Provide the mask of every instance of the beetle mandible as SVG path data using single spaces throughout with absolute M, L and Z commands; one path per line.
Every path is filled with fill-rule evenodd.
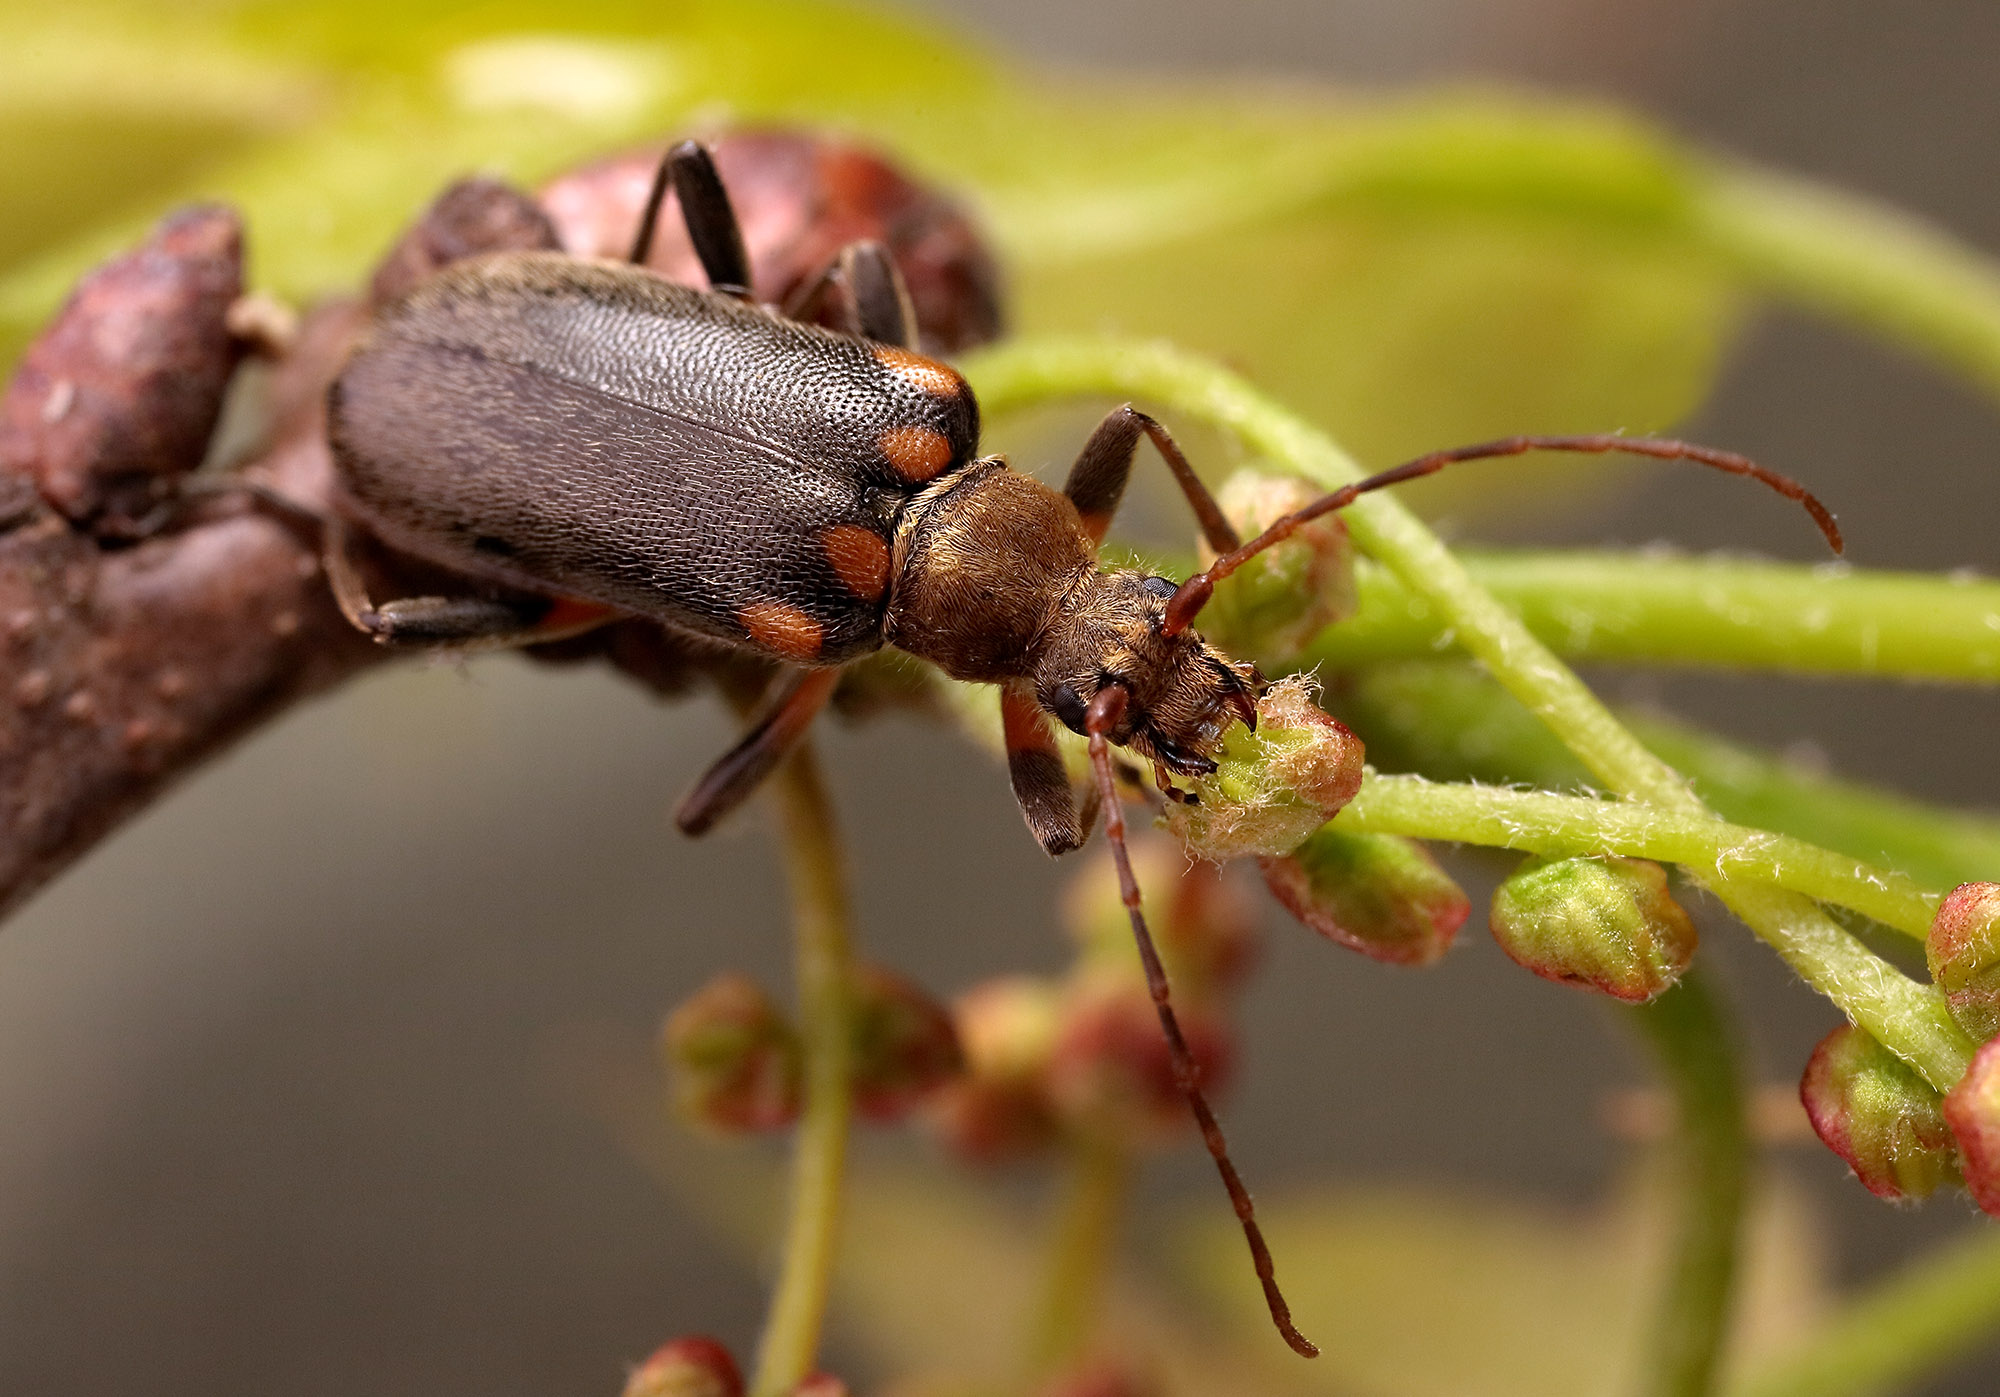
M 1142 961 L 1181 1085 L 1237 1209 L 1275 1323 L 1299 1353 L 1315 1352 L 1292 1325 L 1265 1246 L 1181 1036 L 1127 860 L 1111 746 L 1136 752 L 1177 799 L 1171 777 L 1205 775 L 1230 723 L 1254 724 L 1261 677 L 1189 628 L 1216 582 L 1299 527 L 1369 491 L 1468 460 L 1542 450 L 1641 452 L 1751 476 L 1806 505 L 1838 551 L 1832 517 L 1801 486 L 1732 454 L 1672 441 L 1615 437 L 1516 437 L 1429 455 L 1326 495 L 1244 544 L 1161 424 L 1127 405 L 1110 412 L 1086 442 L 1060 492 L 979 453 L 979 408 L 963 377 L 917 350 L 913 313 L 897 269 L 880 243 L 850 244 L 820 281 L 845 284 L 852 333 L 821 329 L 753 301 L 742 234 L 708 151 L 685 141 L 661 162 L 628 263 L 533 251 L 490 254 L 451 264 L 381 309 L 329 391 L 329 428 L 343 508 L 392 548 L 527 592 L 531 598 L 423 597 L 372 603 L 347 555 L 344 525 L 329 525 L 328 573 L 347 619 L 386 645 L 534 644 L 632 615 L 785 665 L 744 738 L 709 769 L 676 811 L 684 832 L 703 833 L 769 776 L 830 696 L 843 665 L 886 645 L 928 660 L 953 679 L 998 684 L 1012 787 L 1030 830 L 1051 855 L 1078 847 L 1102 808 Z M 1184 583 L 1096 561 L 1143 436 L 1162 454 L 1219 560 Z M 673 193 L 711 289 L 684 288 L 643 268 L 667 194 Z M 1093 801 L 1078 806 L 1049 719 L 1089 738 Z

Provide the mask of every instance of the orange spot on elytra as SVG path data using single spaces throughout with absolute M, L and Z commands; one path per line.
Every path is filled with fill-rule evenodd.
M 879 534 L 862 526 L 845 524 L 832 527 L 821 534 L 821 541 L 831 566 L 847 588 L 857 596 L 871 602 L 879 600 L 886 590 L 890 557 L 888 544 Z
M 911 351 L 891 346 L 877 346 L 873 352 L 878 362 L 919 391 L 938 398 L 957 399 L 969 391 L 962 377 L 947 365 Z
M 879 449 L 892 467 L 905 478 L 913 482 L 929 481 L 950 464 L 952 456 L 951 443 L 943 434 L 930 428 L 910 426 L 892 429 L 884 433 L 878 443 Z
M 737 619 L 754 642 L 768 650 L 790 660 L 808 662 L 818 657 L 822 641 L 822 626 L 800 609 L 782 602 L 767 600 L 748 603 L 737 612 Z

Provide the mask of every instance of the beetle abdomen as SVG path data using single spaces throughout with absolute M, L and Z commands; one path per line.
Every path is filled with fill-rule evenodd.
M 632 268 L 544 254 L 511 254 L 454 265 L 384 312 L 334 385 L 330 427 L 343 487 L 360 513 L 391 544 L 451 565 L 563 594 L 587 597 L 797 662 L 838 663 L 880 645 L 891 541 L 902 505 L 928 481 L 967 462 L 977 445 L 976 406 L 955 373 L 920 357 L 789 322 L 753 307 L 674 285 Z

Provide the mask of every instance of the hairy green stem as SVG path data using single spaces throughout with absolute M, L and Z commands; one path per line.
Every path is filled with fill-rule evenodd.
M 1075 1136 L 1066 1151 L 1067 1175 L 1056 1219 L 1031 1338 L 1030 1369 L 1033 1376 L 1046 1378 L 1084 1357 L 1101 1313 L 1104 1290 L 1115 1251 L 1120 1217 L 1132 1176 L 1132 1157 L 1123 1143 L 1100 1134 Z
M 796 978 L 805 1066 L 803 1113 L 794 1146 L 789 1217 L 784 1235 L 781 1268 L 758 1351 L 752 1397 L 782 1397 L 814 1370 L 833 1269 L 847 1141 L 852 1116 L 849 1005 L 852 959 L 847 888 L 833 816 L 813 748 L 803 743 L 784 764 L 778 779 L 787 874 L 793 903 Z
M 1700 1397 L 1711 1390 L 1725 1341 L 1729 1303 L 1734 1291 L 1737 1236 L 1747 1185 L 1750 1148 L 1734 1034 L 1700 971 L 1693 971 L 1661 998 L 1629 1012 L 1650 1045 L 1676 1104 L 1679 1130 L 1673 1144 L 1681 1215 L 1675 1235 L 1675 1250 L 1644 1355 L 1642 1390 L 1657 1397 Z
M 1899 1389 L 1991 1340 L 2000 1328 L 2000 1234 L 1987 1228 L 1922 1257 L 1849 1302 L 1823 1321 L 1807 1342 L 1785 1356 L 1764 1363 L 1730 1388 L 1730 1397 L 1857 1397 Z
M 2000 682 L 2000 581 L 1756 562 L 1731 557 L 1673 558 L 1638 552 L 1516 552 L 1457 550 L 1470 577 L 1512 609 L 1535 636 L 1570 661 L 1636 662 L 1976 683 Z M 1324 631 L 1295 662 L 1345 667 L 1436 654 L 1452 645 L 1452 635 L 1432 605 L 1381 567 L 1363 567 L 1358 574 L 1359 609 L 1354 616 Z
M 1371 775 L 1354 801 L 1336 818 L 1343 829 L 1506 847 L 1556 858 L 1614 852 L 1678 864 L 1692 872 L 1759 879 L 1819 900 L 1848 907 L 1922 941 L 1943 895 L 1923 889 L 1905 874 L 1881 869 L 1785 835 L 1678 812 L 1664 812 L 1631 803 L 1489 786 L 1433 783 L 1420 777 Z

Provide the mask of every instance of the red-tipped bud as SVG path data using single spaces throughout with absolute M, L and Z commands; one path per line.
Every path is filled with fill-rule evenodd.
M 876 965 L 859 967 L 852 986 L 853 1080 L 856 1107 L 863 1116 L 877 1121 L 897 1120 L 964 1070 L 964 1057 L 950 1013 L 921 987 L 901 975 Z
M 2000 883 L 1966 883 L 1949 894 L 1937 912 L 1927 942 L 1927 958 L 1932 979 L 1944 991 L 1952 1015 L 1967 1032 L 1982 1043 L 2000 1034 Z
M 2000 1218 L 2000 1038 L 1994 1038 L 1981 1048 L 1964 1078 L 1944 1097 L 1943 1114 L 1960 1147 L 1965 1184 L 1979 1207 L 1988 1214 Z
M 728 1351 L 717 1341 L 702 1335 L 674 1340 L 657 1350 L 631 1374 L 623 1391 L 623 1397 L 743 1397 L 745 1387 L 737 1366 Z
M 1025 1154 L 1052 1143 L 1059 1128 L 1046 1092 L 1045 1075 L 1058 1032 L 1061 996 L 1055 986 L 1025 976 L 986 981 L 959 998 L 954 1007 L 954 1018 L 965 1061 L 965 1072 L 938 1092 L 930 1117 L 946 1145 L 969 1159 L 988 1161 Z
M 1177 995 L 1190 1002 L 1234 987 L 1250 969 L 1257 951 L 1256 909 L 1239 881 L 1214 864 L 1189 858 L 1168 839 L 1141 835 L 1130 842 L 1130 855 L 1155 941 Z M 1123 969 L 1135 978 L 1141 973 L 1127 912 L 1122 902 L 1115 864 L 1108 849 L 1100 847 L 1074 878 L 1065 901 L 1066 924 L 1081 947 L 1085 964 L 1094 969 Z
M 754 981 L 734 971 L 718 976 L 671 1013 L 662 1032 L 662 1048 L 680 1110 L 693 1122 L 722 1133 L 768 1131 L 788 1126 L 798 1117 L 801 1097 L 801 1056 L 796 1034 L 779 1008 Z
M 1939 1095 L 1903 1062 L 1860 1028 L 1844 1024 L 1820 1042 L 1809 1060 L 1800 1085 L 1800 1097 L 1816 1133 L 1828 1148 L 1845 1160 L 1865 1187 L 1879 1197 L 1894 1201 L 1925 1198 L 1942 1184 L 1958 1180 L 1957 1153 Z
M 1347 832 L 1336 824 L 1323 827 L 1289 856 L 1258 861 L 1272 894 L 1302 923 L 1337 943 L 1381 961 L 1407 965 L 1427 965 L 1442 957 L 1470 912 L 1470 901 L 1421 843 L 1401 836 Z
M 1072 986 L 1064 1007 L 1060 1032 L 1048 1069 L 1048 1092 L 1062 1116 L 1077 1128 L 1137 1141 L 1156 1139 L 1187 1127 L 1189 1115 L 1158 1015 L 1144 986 L 1121 975 L 1082 978 Z M 1175 1007 L 1203 1088 L 1211 1094 L 1225 1083 L 1233 1048 L 1228 1023 L 1212 1009 L 1198 1004 Z
M 828 1373 L 814 1373 L 792 1387 L 790 1397 L 849 1397 L 850 1389 L 844 1381 Z
M 1201 616 L 1202 633 L 1227 651 L 1241 657 L 1281 661 L 1300 652 L 1326 628 L 1352 614 L 1357 604 L 1353 552 L 1346 524 L 1336 512 L 1307 523 L 1284 542 L 1262 552 L 1217 585 Z M 1217 495 L 1217 503 L 1245 540 L 1254 538 L 1280 519 L 1312 502 L 1321 493 L 1297 476 L 1272 476 L 1244 468 L 1231 475 Z M 1204 568 L 1215 560 L 1205 549 L 1201 561 Z
M 1697 933 L 1688 915 L 1669 895 L 1665 871 L 1652 861 L 1621 857 L 1527 860 L 1494 894 L 1490 919 L 1493 935 L 1509 958 L 1543 978 L 1604 993 L 1629 1002 L 1645 1002 L 1672 986 L 1687 967 L 1696 949 Z
M 1359 792 L 1366 757 L 1361 739 L 1313 703 L 1309 681 L 1294 675 L 1270 687 L 1258 702 L 1256 731 L 1232 724 L 1216 757 L 1218 770 L 1192 783 L 1198 803 L 1169 805 L 1166 821 L 1192 853 L 1217 862 L 1248 856 L 1278 856 L 1290 853 Z

